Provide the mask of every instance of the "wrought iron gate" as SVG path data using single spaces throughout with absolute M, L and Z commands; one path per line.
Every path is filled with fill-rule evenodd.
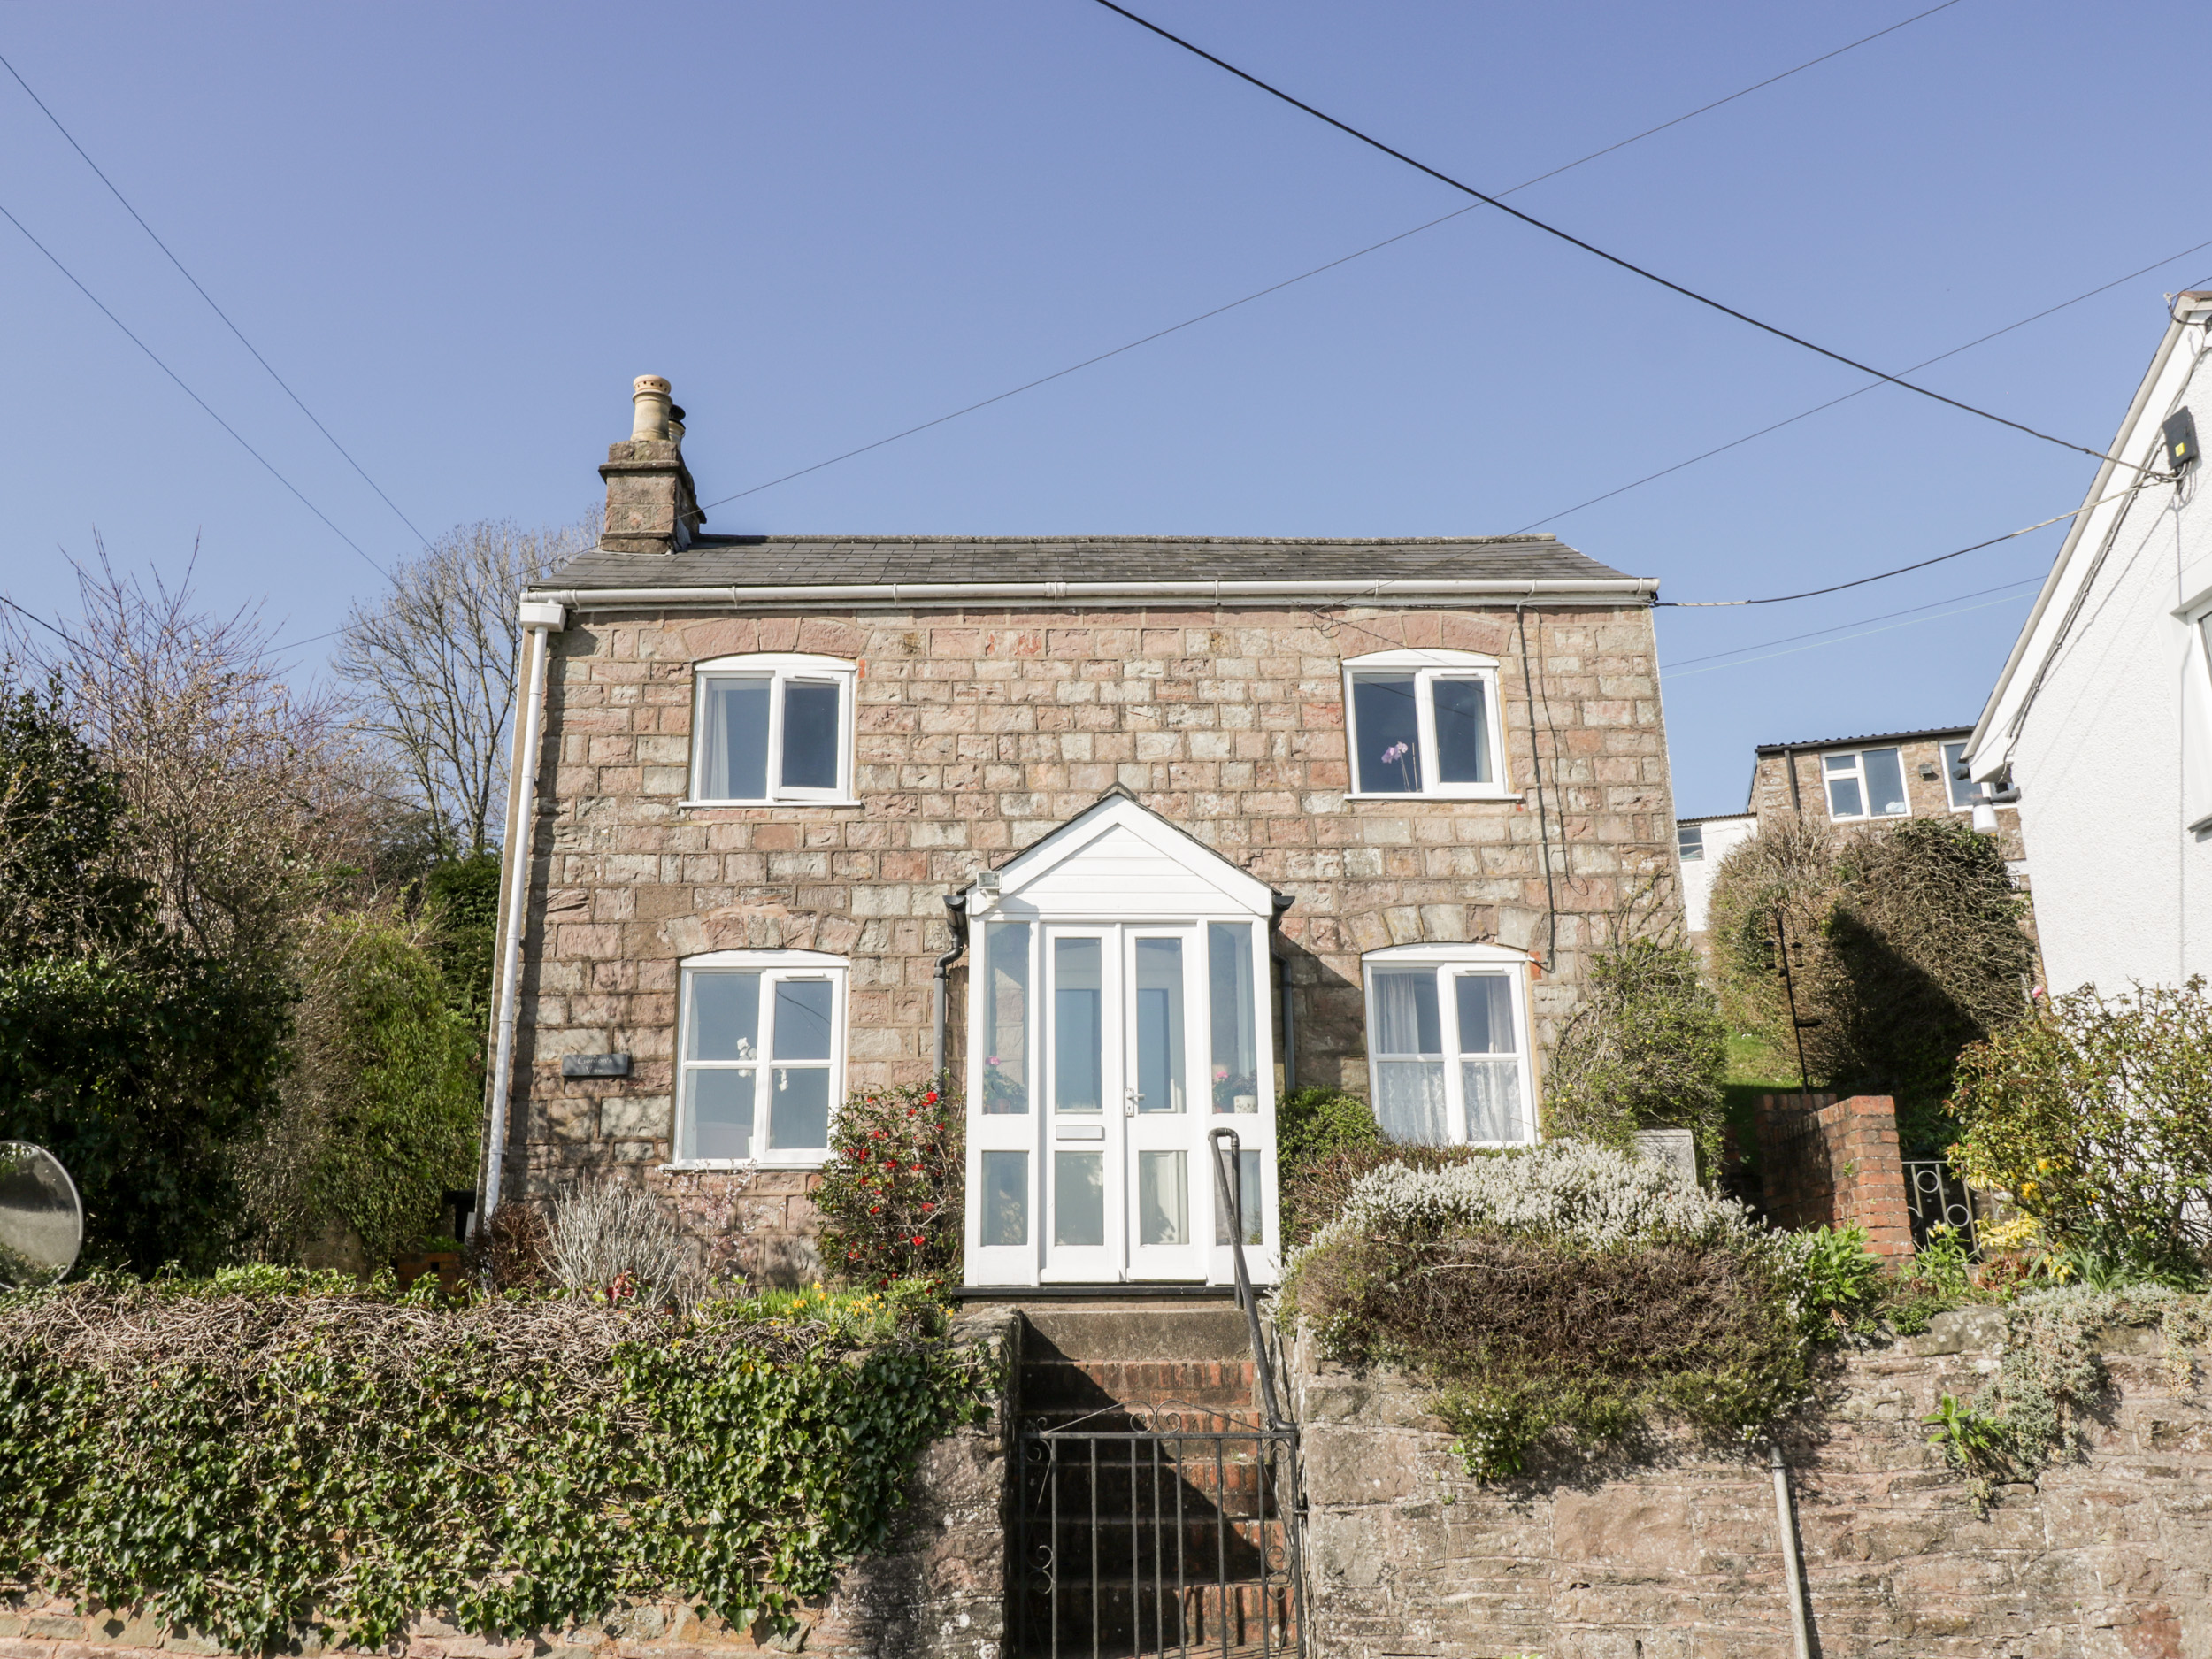
M 1064 1425 L 1025 1424 L 1018 1442 L 1017 1652 L 1038 1659 L 1301 1659 L 1295 1430 L 1172 1404 L 1118 1408 Z

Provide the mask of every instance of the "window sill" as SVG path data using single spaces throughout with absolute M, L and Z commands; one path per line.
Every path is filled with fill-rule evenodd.
M 818 1171 L 829 1163 L 829 1155 L 826 1153 L 816 1156 L 766 1159 L 706 1159 L 672 1160 L 657 1166 L 662 1172 L 721 1172 L 733 1173 L 802 1171 Z
M 864 805 L 859 799 L 841 798 L 837 799 L 708 800 L 684 798 L 674 803 L 680 810 L 710 809 L 762 809 L 817 807 L 837 808 L 857 808 Z
M 1523 804 L 1530 796 L 1526 790 L 1424 790 L 1418 795 L 1385 795 L 1369 790 L 1345 790 L 1345 801 L 1513 801 Z

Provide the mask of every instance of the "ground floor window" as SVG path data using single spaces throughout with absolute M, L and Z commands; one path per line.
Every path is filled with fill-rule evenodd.
M 844 959 L 818 953 L 728 951 L 692 958 L 681 972 L 675 1159 L 684 1164 L 774 1164 L 810 1166 L 827 1157 L 832 1116 L 841 1094 L 847 964 Z
M 1371 1100 L 1380 1129 L 1392 1141 L 1421 1144 L 1517 1145 L 1536 1140 L 1533 1088 L 1528 1054 L 1526 1005 L 1527 959 L 1520 953 L 1493 946 L 1411 946 L 1374 952 L 1364 960 Z

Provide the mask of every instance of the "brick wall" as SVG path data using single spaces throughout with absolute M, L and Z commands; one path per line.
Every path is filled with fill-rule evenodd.
M 1985 1517 L 1920 1422 L 1944 1392 L 1969 1396 L 1993 1367 L 1996 1321 L 1981 1310 L 1940 1317 L 1929 1338 L 1830 1360 L 1822 1410 L 1789 1426 L 1782 1439 L 1793 1473 L 1817 1655 L 1825 1659 L 2204 1659 L 2212 1641 L 2212 1402 L 2196 1384 L 2177 1387 L 2165 1372 L 2155 1328 L 2107 1333 L 2114 1389 L 2082 1460 L 2052 1467 L 2036 1485 L 2005 1486 Z M 1305 1448 L 1315 1649 L 1333 1659 L 1486 1659 L 1529 1653 L 1548 1659 L 1789 1659 L 1792 1645 L 1774 1494 L 1761 1447 L 1734 1453 L 1664 1435 L 1635 1466 L 1604 1465 L 1566 1479 L 1482 1486 L 1467 1479 L 1420 1387 L 1401 1377 L 1317 1365 L 1302 1355 L 1293 1374 Z
M 1534 987 L 1540 1048 L 1575 1001 L 1593 927 L 1647 871 L 1671 872 L 1673 826 L 1649 612 L 1641 607 L 1532 608 L 1525 619 L 1538 703 L 1531 722 L 1512 610 L 1178 608 L 1123 611 L 857 611 L 841 615 L 576 615 L 553 643 L 507 1188 L 529 1194 L 586 1170 L 655 1167 L 669 1155 L 678 960 L 718 948 L 812 948 L 851 958 L 850 1084 L 920 1079 L 931 1064 L 933 960 L 952 942 L 942 897 L 1079 812 L 1113 784 L 1296 900 L 1282 924 L 1296 1001 L 1298 1080 L 1365 1089 L 1359 955 L 1388 944 L 1486 940 L 1543 952 L 1557 895 L 1556 971 Z M 685 808 L 695 661 L 755 649 L 818 652 L 857 660 L 857 807 Z M 1463 648 L 1498 657 L 1511 802 L 1348 801 L 1340 668 L 1343 657 L 1406 646 Z M 684 1178 L 687 1190 L 770 1231 L 805 1231 L 805 1181 Z M 629 1079 L 562 1079 L 561 1056 L 606 1049 L 636 1056 Z M 1555 879 L 1548 894 L 1530 756 L 1533 724 Z
M 1870 1248 L 1879 1256 L 1909 1256 L 1913 1249 L 1906 1188 L 1896 1130 L 1893 1100 L 1880 1096 L 1814 1094 L 1762 1095 L 1756 1115 L 1763 1206 L 1774 1225 L 1789 1229 L 1858 1225 L 1866 1230 Z

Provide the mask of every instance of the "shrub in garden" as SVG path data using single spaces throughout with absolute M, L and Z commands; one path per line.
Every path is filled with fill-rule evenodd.
M 274 1259 L 292 1259 L 331 1217 L 341 1218 L 358 1233 L 373 1263 L 407 1251 L 436 1223 L 442 1192 L 474 1184 L 482 1098 L 476 1026 L 449 997 L 429 939 L 397 910 L 323 915 L 308 920 L 294 962 L 301 987 L 296 1036 L 280 1109 L 241 1164 L 261 1250 Z
M 653 1193 L 633 1182 L 587 1180 L 565 1187 L 552 1200 L 546 1223 L 544 1263 L 557 1280 L 571 1289 L 671 1302 L 680 1308 L 693 1306 L 708 1287 L 703 1242 Z
M 833 1133 L 833 1155 L 813 1200 L 824 1220 L 819 1246 L 826 1270 L 848 1283 L 877 1286 L 903 1278 L 956 1281 L 961 1271 L 964 1217 L 964 1114 L 959 1102 L 933 1086 L 915 1085 L 858 1091 L 847 1098 Z
M 1954 1154 L 1970 1183 L 2005 1190 L 2059 1242 L 2089 1246 L 2152 1266 L 2212 1258 L 2212 1012 L 2201 978 L 2180 987 L 2144 987 L 2108 998 L 2089 987 L 2055 999 L 2043 1014 L 2007 1026 L 1962 1055 L 1950 1110 L 1966 1129 Z
M 1369 1175 L 1387 1166 L 1431 1171 L 1489 1156 L 1486 1149 L 1463 1146 L 1440 1147 L 1376 1141 L 1341 1145 L 1308 1162 L 1294 1165 L 1279 1157 L 1279 1187 L 1283 1217 L 1282 1236 L 1288 1244 L 1305 1244 L 1319 1228 L 1336 1217 L 1354 1189 Z
M 1887 1094 L 1897 1100 L 1901 1141 L 1908 1155 L 1933 1155 L 1948 1136 L 1941 1109 L 1959 1053 L 2025 1014 L 2021 979 L 2033 969 L 2032 948 L 2023 926 L 2024 909 L 1995 840 L 1948 818 L 1909 819 L 1837 839 L 1817 824 L 1786 818 L 1734 849 L 1715 870 L 1711 924 L 1724 1012 L 1732 1028 L 1755 1033 L 1773 1053 L 1794 1057 L 1800 1037 L 1816 1087 Z M 1797 1015 L 1813 1023 L 1794 1032 L 1777 949 L 1777 910 L 1787 929 Z
M 918 1452 L 975 1409 L 980 1376 L 938 1338 L 941 1312 L 914 1295 L 837 1297 L 819 1292 L 710 1302 L 687 1314 L 578 1295 L 499 1297 L 455 1310 L 426 1286 L 407 1298 L 342 1278 L 260 1268 L 204 1281 L 92 1282 L 0 1298 L 0 1585 L 32 1583 L 201 1630 L 232 1653 L 297 1652 L 306 1632 L 371 1649 L 394 1643 L 411 1618 L 428 1612 L 499 1640 L 599 1618 L 626 1598 L 680 1594 L 742 1628 L 762 1617 L 786 1627 L 795 1601 L 826 1593 L 841 1566 L 883 1544 Z
M 1694 1133 L 1706 1167 L 1717 1168 L 1727 1069 L 1726 1033 L 1714 994 L 1702 980 L 1696 955 L 1688 946 L 1634 938 L 1592 956 L 1585 996 L 1561 1034 L 1547 1074 L 1543 1109 L 1547 1132 L 1631 1150 L 1637 1129 L 1686 1126 Z
M 1716 1434 L 1743 1436 L 1800 1399 L 1808 1383 L 1803 1325 L 1787 1259 L 1740 1204 L 1679 1186 L 1664 1168 L 1594 1145 L 1564 1142 L 1479 1156 L 1435 1169 L 1384 1166 L 1366 1175 L 1291 1263 L 1283 1302 L 1333 1359 L 1416 1366 L 1439 1386 L 1438 1411 L 1459 1436 L 1457 1448 L 1471 1473 L 1490 1479 L 1523 1472 L 1543 1445 L 1585 1451 L 1624 1440 L 1653 1412 L 1671 1413 Z

